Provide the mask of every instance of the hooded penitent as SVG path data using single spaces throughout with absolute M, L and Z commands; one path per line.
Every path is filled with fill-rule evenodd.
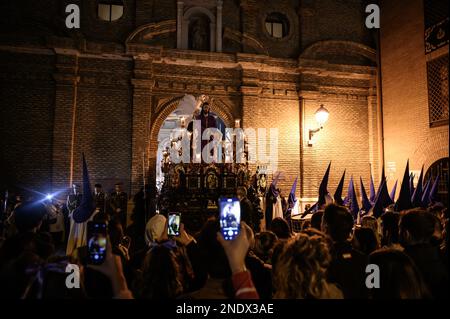
M 334 194 L 334 199 L 335 203 L 339 205 L 343 205 L 342 195 L 344 182 L 345 176 L 346 171 L 344 170 L 343 174 L 338 185 L 336 190 Z
M 411 195 L 410 184 L 409 164 L 409 160 L 408 159 L 406 166 L 400 189 L 399 195 L 395 205 L 395 211 L 400 212 L 400 211 L 409 209 L 412 207 L 410 197 L 411 199 L 410 193 Z
M 414 191 L 411 200 L 413 208 L 414 207 L 420 207 L 421 205 L 421 201 L 423 194 L 423 165 L 420 173 L 418 182 L 416 187 Z
M 372 206 L 372 205 L 367 195 L 365 188 L 363 184 L 362 178 L 360 177 L 360 185 L 362 204 L 362 208 L 366 214 L 367 214 Z

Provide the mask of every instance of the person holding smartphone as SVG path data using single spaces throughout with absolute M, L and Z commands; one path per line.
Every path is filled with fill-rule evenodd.
M 242 230 L 237 237 L 232 240 L 226 240 L 223 236 L 221 232 L 217 232 L 217 240 L 222 246 L 227 257 L 232 274 L 232 282 L 235 293 L 234 292 L 234 297 L 238 299 L 259 299 L 258 293 L 253 283 L 251 273 L 246 269 L 245 260 L 250 246 L 249 235 L 249 226 L 242 222 L 240 227 Z

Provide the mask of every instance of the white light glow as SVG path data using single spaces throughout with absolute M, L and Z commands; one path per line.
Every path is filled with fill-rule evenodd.
M 329 115 L 329 113 L 327 109 L 322 105 L 321 105 L 319 109 L 315 112 L 315 116 L 316 120 L 319 124 L 321 126 L 327 122 Z

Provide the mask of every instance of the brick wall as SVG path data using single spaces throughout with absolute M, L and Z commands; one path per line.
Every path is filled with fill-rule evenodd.
M 322 61 L 299 58 L 300 46 L 308 46 L 310 42 L 328 39 L 333 25 L 336 16 L 325 10 L 327 1 L 319 1 L 314 6 L 314 19 L 323 24 L 323 29 L 311 28 L 302 29 L 299 22 L 291 23 L 292 36 L 284 42 L 274 44 L 263 32 L 265 14 L 276 9 L 291 15 L 303 14 L 302 7 L 313 6 L 313 2 L 286 1 L 272 1 L 265 7 L 252 0 L 236 2 L 224 1 L 224 26 L 238 29 L 264 44 L 273 58 L 247 53 L 216 53 L 172 50 L 152 46 L 143 38 L 132 51 L 125 52 L 123 39 L 138 25 L 176 18 L 176 1 L 127 1 L 124 18 L 110 24 L 97 21 L 93 1 L 78 0 L 82 10 L 88 10 L 82 21 L 83 41 L 72 41 L 63 35 L 41 42 L 55 49 L 26 48 L 32 53 L 24 60 L 19 48 L 7 59 L 2 59 L 2 81 L 9 84 L 0 88 L 2 112 L 16 119 L 13 124 L 2 125 L 6 135 L 18 127 L 20 132 L 1 145 L 14 149 L 15 145 L 24 145 L 23 140 L 32 139 L 31 158 L 40 158 L 39 164 L 19 157 L 19 152 L 11 152 L 2 162 L 16 163 L 14 167 L 2 165 L 4 175 L 9 171 L 11 181 L 28 184 L 51 183 L 54 189 L 67 188 L 70 179 L 81 182 L 81 153 L 85 152 L 93 182 L 101 182 L 107 189 L 118 180 L 124 181 L 127 191 L 135 192 L 142 183 L 142 156 L 144 152 L 149 177 L 154 173 L 157 129 L 177 105 L 170 102 L 186 94 L 208 94 L 218 101 L 214 111 L 232 121 L 241 117 L 243 127 L 279 129 L 278 170 L 284 172 L 279 184 L 286 196 L 296 176 L 301 176 L 297 196 L 308 198 L 317 196 L 317 188 L 329 160 L 333 160 L 329 191 L 333 193 L 343 170 L 347 168 L 347 182 L 351 174 L 368 180 L 370 162 L 377 182 L 378 168 L 377 108 L 372 95 L 375 74 L 372 67 L 335 66 L 332 61 L 360 64 L 368 59 L 355 50 L 358 59 L 338 60 L 337 55 L 347 55 L 331 44 L 321 49 L 330 53 Z M 330 120 L 317 135 L 317 143 L 312 147 L 306 146 L 308 129 L 317 126 L 312 116 L 321 102 L 330 110 Z M 338 30 L 346 34 L 336 38 L 366 43 L 366 34 L 356 27 L 356 20 Z M 350 12 L 359 10 L 356 1 L 339 7 L 341 19 L 348 21 Z M 3 105 L 24 105 L 24 111 L 17 115 L 10 106 L 6 112 Z M 30 81 L 27 73 L 45 75 L 45 79 Z M 12 84 L 19 69 L 24 69 L 19 85 Z M 254 48 L 244 45 L 244 52 L 252 52 Z M 50 52 L 42 59 L 39 49 Z M 25 177 L 15 176 L 24 171 Z M 68 33 L 75 38 L 81 35 Z M 27 41 L 21 38 L 20 46 Z
M 345 168 L 346 172 L 343 196 L 347 194 L 347 186 L 352 174 L 356 189 L 359 195 L 359 177 L 362 177 L 365 186 L 369 185 L 370 171 L 370 164 L 377 171 L 378 161 L 371 161 L 369 146 L 369 118 L 367 96 L 335 97 L 321 95 L 317 99 L 305 98 L 304 103 L 304 137 L 303 160 L 303 190 L 302 197 L 309 198 L 317 197 L 318 188 L 329 162 L 331 161 L 331 169 L 328 187 L 328 191 L 333 195 Z M 322 102 L 328 110 L 330 115 L 322 130 L 314 136 L 315 142 L 313 146 L 307 146 L 308 130 L 318 128 L 314 115 Z M 380 181 L 377 173 L 374 177 L 376 184 Z
M 84 152 L 88 163 L 92 182 L 102 183 L 106 189 L 113 188 L 115 182 L 120 181 L 124 183 L 125 189 L 130 190 L 131 137 L 132 117 L 132 92 L 129 81 L 132 64 L 132 60 L 111 60 L 91 58 L 79 58 L 79 67 L 80 83 L 78 88 L 75 141 L 74 164 L 74 180 L 81 182 L 81 153 Z
M 55 96 L 53 80 L 51 76 L 54 56 L 50 54 L 35 55 L 29 54 L 16 54 L 0 51 L 0 67 L 2 71 L 0 77 L 0 175 L 1 184 L 8 183 L 14 183 L 19 186 L 35 189 L 48 190 L 51 186 L 53 119 L 53 105 Z
M 420 170 L 422 165 L 425 165 L 425 171 L 435 161 L 443 157 L 448 157 L 448 125 L 433 127 L 429 127 L 426 63 L 428 59 L 444 54 L 448 54 L 448 45 L 426 56 L 424 46 L 424 24 L 423 1 L 419 0 L 411 1 L 381 1 L 381 12 L 381 59 L 384 137 L 385 163 L 391 162 L 395 163 L 396 171 L 390 179 L 388 186 L 391 188 L 396 179 L 401 179 L 407 161 L 409 157 L 411 170 Z
M 243 122 L 244 128 L 262 128 L 266 129 L 266 155 L 270 155 L 269 144 L 270 146 L 270 129 L 275 127 L 278 131 L 278 152 L 277 156 L 278 160 L 277 168 L 282 174 L 277 186 L 281 188 L 283 194 L 287 196 L 295 179 L 300 173 L 299 122 L 300 114 L 298 98 L 294 99 L 288 99 L 281 97 L 272 97 L 270 98 L 262 97 L 250 98 L 243 105 Z M 250 165 L 253 170 L 256 165 Z M 262 146 L 258 144 L 258 148 Z

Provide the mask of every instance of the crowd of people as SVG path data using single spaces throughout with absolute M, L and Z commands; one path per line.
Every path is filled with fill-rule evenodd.
M 396 212 L 389 207 L 379 218 L 367 214 L 357 221 L 347 207 L 334 203 L 326 203 L 314 212 L 310 218 L 304 219 L 300 229 L 292 228 L 292 221 L 284 216 L 276 216 L 261 227 L 263 213 L 255 207 L 251 188 L 238 189 L 237 195 L 241 202 L 242 220 L 239 235 L 233 240 L 225 240 L 220 233 L 219 212 L 208 217 L 200 231 L 192 233 L 181 224 L 178 236 L 168 236 L 168 212 L 153 213 L 148 222 L 143 217 L 144 206 L 137 195 L 131 217 L 131 223 L 127 223 L 127 196 L 118 183 L 115 192 L 105 197 L 100 185 L 95 185 L 94 196 L 96 213 L 91 220 L 108 224 L 108 236 L 105 261 L 99 265 L 90 264 L 86 258 L 86 247 L 78 247 L 73 251 L 67 251 L 70 229 L 66 218 L 79 204 L 81 199 L 79 186 L 75 185 L 64 204 L 51 199 L 27 201 L 17 196 L 2 204 L 8 213 L 3 216 L 0 245 L 0 298 L 28 299 L 65 298 L 81 299 L 85 298 L 188 299 L 254 298 L 269 299 L 410 299 L 436 299 L 449 297 L 448 260 L 448 211 L 442 204 Z M 67 287 L 67 265 L 77 265 L 81 273 L 81 286 L 77 289 Z M 367 285 L 367 265 L 376 265 L 379 269 L 378 287 Z M 283 204 L 283 210 L 287 210 L 289 205 Z

